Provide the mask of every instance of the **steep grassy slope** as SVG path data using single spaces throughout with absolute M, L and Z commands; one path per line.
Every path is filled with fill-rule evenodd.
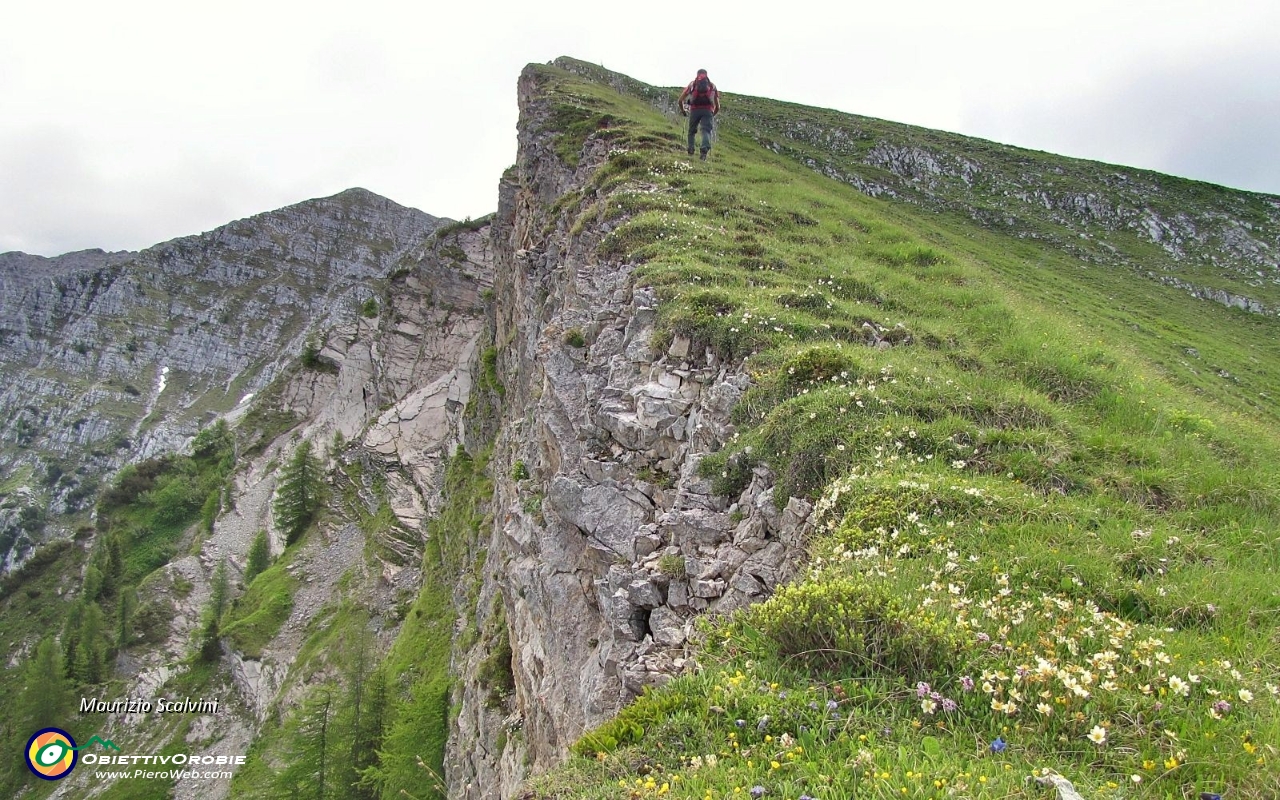
M 1027 237 L 936 204 L 875 199 L 760 145 L 762 119 L 807 120 L 828 113 L 732 97 L 748 113 L 725 119 L 709 164 L 684 156 L 678 119 L 655 110 L 672 95 L 574 61 L 540 69 L 541 91 L 555 106 L 561 157 L 576 163 L 589 136 L 610 144 L 588 187 L 559 201 L 575 225 L 611 224 L 600 255 L 643 263 L 638 275 L 661 292 L 664 331 L 748 366 L 755 385 L 734 412 L 740 433 L 702 468 L 728 496 L 738 495 L 758 462 L 776 472 L 782 492 L 816 500 L 819 524 L 806 577 L 748 613 L 709 625 L 696 659 L 700 668 L 645 696 L 576 746 L 577 757 L 533 786 L 535 797 L 851 797 L 1040 796 L 1050 768 L 1069 777 L 1086 796 L 1274 796 L 1280 790 L 1279 595 L 1278 406 L 1270 392 L 1280 378 L 1275 318 L 1241 313 L 1114 268 L 1053 236 Z M 1118 234 L 1107 239 L 1117 262 L 1140 263 L 1150 244 Z M 1256 197 L 1203 189 L 1248 205 Z M 1014 158 L 992 144 L 988 160 Z

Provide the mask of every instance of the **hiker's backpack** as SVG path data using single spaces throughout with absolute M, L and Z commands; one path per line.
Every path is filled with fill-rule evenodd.
M 690 98 L 690 105 L 694 108 L 710 108 L 714 106 L 713 93 L 713 88 L 709 78 L 702 77 L 695 80 L 693 87 L 693 91 Z

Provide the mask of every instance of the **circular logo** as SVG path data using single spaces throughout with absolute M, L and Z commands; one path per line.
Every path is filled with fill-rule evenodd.
M 26 750 L 26 762 L 30 770 L 37 776 L 45 780 L 58 780 L 70 774 L 77 762 L 76 744 L 71 735 L 61 729 L 49 727 L 36 732 L 28 742 Z

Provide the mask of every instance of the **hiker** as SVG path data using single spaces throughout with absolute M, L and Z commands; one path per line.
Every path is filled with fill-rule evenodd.
M 694 154 L 695 136 L 697 130 L 701 128 L 701 160 L 705 161 L 711 145 L 711 135 L 713 128 L 713 119 L 720 111 L 719 93 L 715 85 L 708 78 L 707 70 L 699 69 L 695 78 L 683 91 L 678 101 L 682 116 L 687 114 L 689 118 L 688 137 L 688 155 Z M 687 109 L 685 103 L 687 98 L 689 102 Z

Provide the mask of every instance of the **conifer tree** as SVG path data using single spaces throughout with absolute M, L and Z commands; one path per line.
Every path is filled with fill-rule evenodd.
M 210 602 L 205 614 L 205 620 L 201 635 L 200 656 L 206 663 L 215 661 L 221 656 L 220 631 L 220 620 L 225 609 L 229 589 L 226 564 L 224 559 L 216 569 L 212 581 Z
M 312 522 L 320 507 L 322 486 L 321 467 L 317 458 L 313 455 L 311 442 L 303 440 L 283 469 L 273 508 L 277 526 L 285 535 L 287 544 L 296 541 Z
M 74 678 L 72 667 L 79 645 L 80 631 L 86 605 L 84 601 L 73 603 L 69 609 L 64 623 L 61 641 L 63 652 L 62 662 L 64 671 L 67 677 Z
M 28 739 L 34 731 L 51 726 L 69 728 L 75 704 L 71 696 L 71 686 L 66 676 L 62 649 L 51 634 L 39 642 L 14 681 L 17 685 L 8 687 L 0 716 L 0 745 L 7 753 L 16 754 L 22 752 Z M 0 765 L 0 798 L 32 795 L 32 778 L 22 758 L 6 758 Z
M 116 646 L 117 651 L 123 651 L 129 646 L 132 636 L 132 615 L 137 602 L 136 592 L 131 589 L 127 589 L 118 593 L 117 608 L 116 606 L 117 617 L 116 621 L 117 625 Z
M 340 774 L 341 796 L 363 800 L 376 797 L 372 786 L 361 781 L 363 773 L 376 762 L 376 750 L 381 744 L 383 724 L 386 708 L 385 674 L 376 668 L 376 655 L 372 635 L 363 627 L 344 643 L 346 652 L 346 690 L 340 714 L 344 739 L 349 746 Z
M 215 571 L 211 584 L 210 615 L 216 618 L 220 618 L 225 610 L 229 591 L 229 584 L 226 563 L 224 558 L 219 564 Z
M 353 767 L 360 781 L 352 787 L 356 798 L 377 798 L 376 783 L 374 773 L 378 765 L 378 752 L 382 746 L 391 699 L 389 685 L 385 668 L 380 664 L 368 677 L 365 688 L 363 706 L 359 723 L 355 726 L 353 746 Z
M 104 578 L 102 572 L 95 564 L 91 563 L 86 568 L 84 574 L 82 588 L 82 595 L 84 600 L 88 602 L 94 602 L 103 596 L 103 592 Z
M 97 569 L 98 581 L 93 588 L 93 594 L 89 594 L 88 582 L 86 582 L 86 596 L 90 599 L 106 598 L 114 595 L 120 586 L 120 580 L 125 569 L 123 552 L 124 548 L 118 531 L 112 530 L 102 537 L 100 546 L 96 547 L 91 569 Z
M 106 669 L 106 656 L 103 638 L 104 634 L 104 616 L 100 607 L 95 603 L 84 603 L 80 617 L 78 633 L 69 666 L 70 673 L 75 680 L 84 685 L 96 684 L 104 680 Z
M 36 730 L 62 722 L 69 703 L 69 689 L 64 673 L 62 654 L 51 636 L 41 640 L 26 667 L 23 680 L 23 692 L 19 714 L 22 730 Z
M 292 796 L 325 800 L 333 795 L 330 768 L 332 758 L 331 723 L 334 710 L 334 703 L 331 688 L 325 685 L 311 694 L 304 702 L 289 740 L 287 766 L 277 777 L 278 796 Z
M 266 530 L 259 530 L 253 540 L 247 554 L 244 575 L 244 580 L 246 587 L 251 583 L 256 576 L 266 570 L 270 564 L 270 546 Z

